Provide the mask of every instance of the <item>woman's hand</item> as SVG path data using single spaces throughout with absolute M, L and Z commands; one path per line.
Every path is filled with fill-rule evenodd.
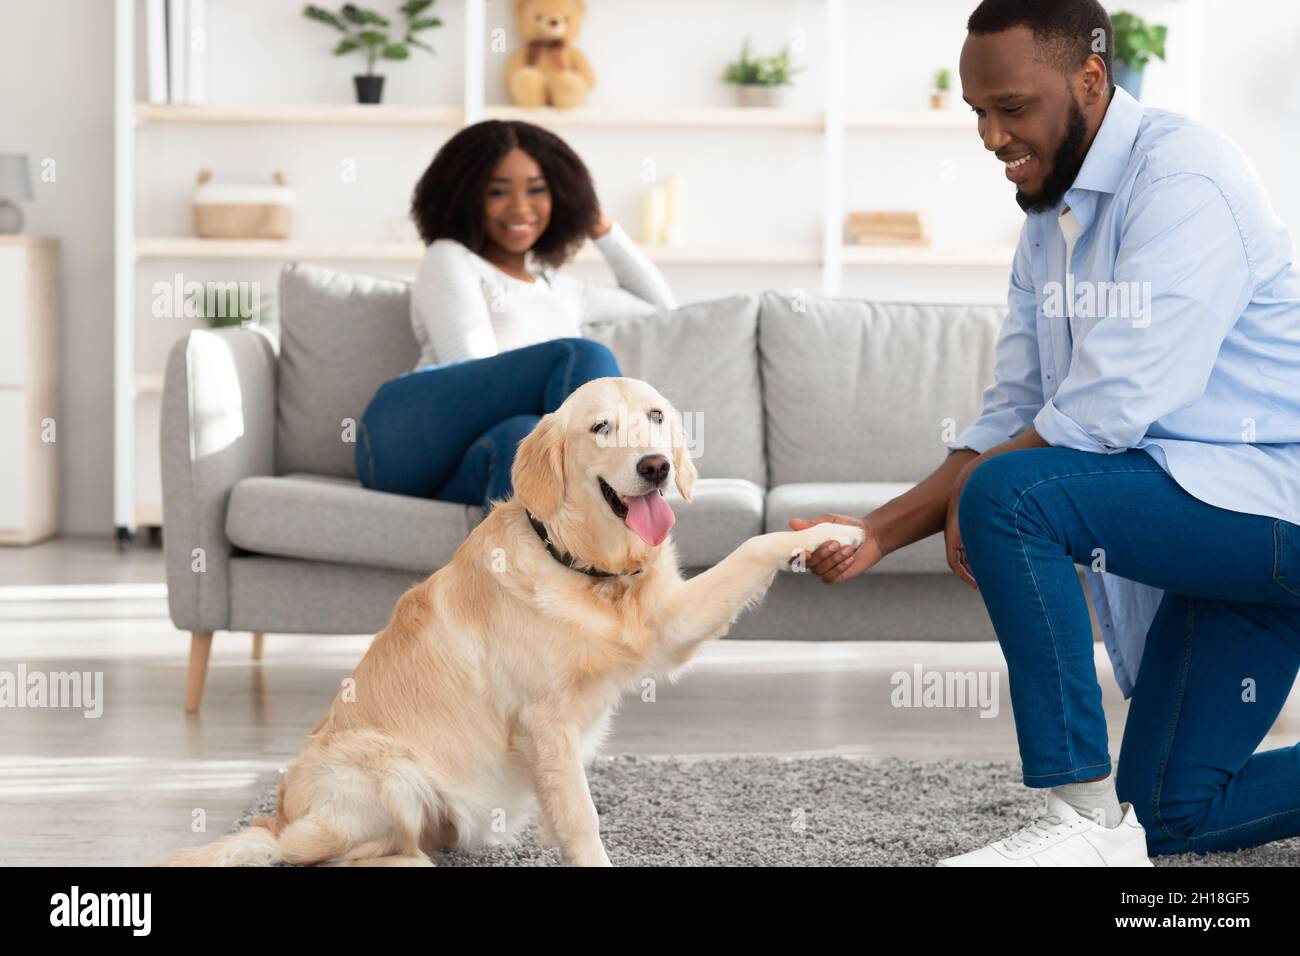
M 865 533 L 864 541 L 856 550 L 833 542 L 825 542 L 810 554 L 806 550 L 802 556 L 807 570 L 818 575 L 825 584 L 840 583 L 861 574 L 880 561 L 883 556 L 879 541 L 870 524 L 866 520 L 835 514 L 824 514 L 812 519 L 793 518 L 788 521 L 792 530 L 802 530 L 820 523 L 827 522 L 861 527 Z
M 967 562 L 958 521 L 960 497 L 966 480 L 980 459 L 976 458 L 971 460 L 958 474 L 949 497 L 944 533 L 948 565 L 955 575 L 972 588 L 978 590 L 978 585 Z
M 592 239 L 600 238 L 608 233 L 612 227 L 612 220 L 602 212 L 598 212 L 596 221 L 589 233 Z

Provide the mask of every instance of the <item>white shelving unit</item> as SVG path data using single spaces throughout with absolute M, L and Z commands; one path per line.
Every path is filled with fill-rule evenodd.
M 443 129 L 450 132 L 486 118 L 522 119 L 559 129 L 654 129 L 683 131 L 777 131 L 811 137 L 821 151 L 822 198 L 820 243 L 784 247 L 722 246 L 646 246 L 645 251 L 657 263 L 679 265 L 799 267 L 818 269 L 822 294 L 841 295 L 846 268 L 945 269 L 1008 269 L 1013 250 L 1002 244 L 977 248 L 852 246 L 843 242 L 847 138 L 863 134 L 972 135 L 974 122 L 965 113 L 952 111 L 851 109 L 845 101 L 848 37 L 848 0 L 820 0 L 826 42 L 823 101 L 819 109 L 665 108 L 593 106 L 574 110 L 531 110 L 486 103 L 487 0 L 463 0 L 464 92 L 461 104 L 420 106 L 331 103 L 191 106 L 139 103 L 136 85 L 137 0 L 116 0 L 115 71 L 114 520 L 120 543 L 128 541 L 138 526 L 160 523 L 160 502 L 137 499 L 137 414 L 141 403 L 157 402 L 162 376 L 157 369 L 136 369 L 136 270 L 143 261 L 253 261 L 332 260 L 344 262 L 415 263 L 423 252 L 419 243 L 296 239 L 281 242 L 205 240 L 187 236 L 137 236 L 136 138 L 141 129 L 153 126 L 278 126 Z M 1200 0 L 1176 0 L 1192 6 L 1188 49 L 1199 50 Z M 598 259 L 590 246 L 579 255 L 579 262 Z M 1193 87 L 1188 94 L 1192 113 L 1200 91 Z

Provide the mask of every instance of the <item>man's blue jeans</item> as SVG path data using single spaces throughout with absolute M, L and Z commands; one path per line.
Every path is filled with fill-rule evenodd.
M 359 425 L 355 458 L 357 474 L 364 487 L 386 492 L 482 506 L 486 515 L 491 501 L 508 499 L 513 493 L 510 473 L 518 443 L 532 431 L 543 415 L 556 410 L 573 391 L 591 379 L 622 376 L 613 353 L 605 345 L 583 338 L 559 338 L 480 359 L 425 366 L 383 384 L 371 400 Z
M 1100 547 L 1107 571 L 1167 592 L 1149 632 L 1127 719 L 1116 778 L 1119 799 L 1133 803 L 1152 853 L 1237 849 L 1300 834 L 1300 745 L 1254 753 L 1275 722 L 1300 669 L 1300 527 L 1285 521 L 1216 508 L 1189 495 L 1143 450 L 1104 455 L 1060 448 L 1007 452 L 981 463 L 969 476 L 959 502 L 959 522 L 966 554 L 1006 658 L 1025 785 L 1047 787 L 1105 776 L 1111 767 L 1090 619 L 1075 563 L 1090 567 Z

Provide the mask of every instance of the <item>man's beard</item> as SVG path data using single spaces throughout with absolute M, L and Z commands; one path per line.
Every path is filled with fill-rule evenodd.
M 1015 196 L 1017 202 L 1026 213 L 1040 213 L 1054 208 L 1074 182 L 1086 156 L 1083 146 L 1087 131 L 1086 118 L 1077 101 L 1071 95 L 1068 114 L 1066 136 L 1053 157 L 1052 165 L 1039 192 L 1031 196 L 1018 189 Z

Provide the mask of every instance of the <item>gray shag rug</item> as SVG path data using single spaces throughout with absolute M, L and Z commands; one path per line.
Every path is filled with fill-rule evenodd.
M 598 758 L 587 772 L 606 850 L 615 866 L 925 866 L 1003 838 L 1031 821 L 1043 807 L 1043 795 L 1020 786 L 1018 765 L 1010 762 L 923 762 L 842 757 L 735 757 L 699 759 L 618 756 Z M 1232 853 L 1169 855 L 1152 858 L 1156 866 L 1300 866 L 1300 837 Z M 440 852 L 434 859 L 441 866 L 558 866 L 558 850 L 536 846 L 530 829 L 516 845 L 474 853 Z M 274 812 L 276 788 L 271 786 L 231 829 L 244 828 L 253 817 Z

